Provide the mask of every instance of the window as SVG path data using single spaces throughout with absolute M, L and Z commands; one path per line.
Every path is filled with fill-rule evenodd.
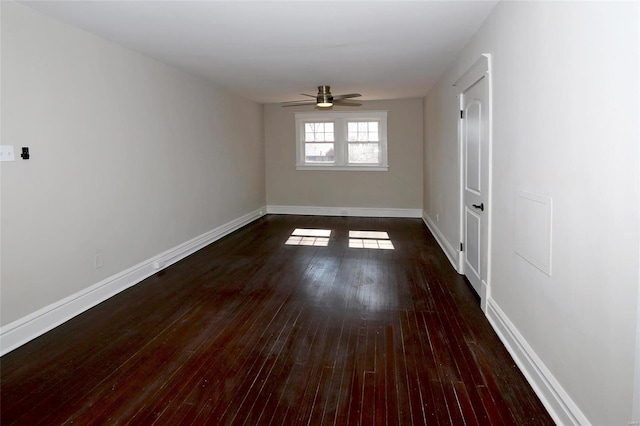
M 296 169 L 301 170 L 357 170 L 380 171 L 388 170 L 387 153 L 387 111 L 361 111 L 356 113 L 350 112 L 326 112 L 296 113 L 297 149 Z
M 323 164 L 329 164 L 335 162 L 334 129 L 334 122 L 304 122 L 304 152 L 305 162 L 312 164 L 318 163 Z

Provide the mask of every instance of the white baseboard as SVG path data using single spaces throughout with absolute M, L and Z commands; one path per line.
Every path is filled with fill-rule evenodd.
M 635 363 L 633 399 L 632 420 L 628 425 L 640 425 L 640 282 L 639 284 L 639 290 L 637 294 L 637 300 L 636 309 L 637 313 L 636 320 L 636 340 Z M 640 11 L 640 2 L 639 4 L 639 13 Z
M 481 280 L 480 285 L 480 294 L 479 292 L 480 304 L 481 309 L 485 314 L 486 315 L 487 313 L 488 306 L 488 302 L 490 295 L 490 288 L 486 282 L 485 280 Z
M 139 282 L 178 261 L 263 216 L 266 209 L 263 207 L 240 217 L 151 258 L 54 303 L 0 328 L 0 356 L 5 354 L 28 342 Z
M 424 211 L 422 215 L 421 215 L 424 222 L 433 235 L 456 271 L 460 274 L 460 266 L 459 264 L 460 254 L 459 250 L 454 249 L 444 236 L 436 225 Z
M 420 209 L 377 208 L 332 207 L 297 206 L 267 205 L 267 213 L 272 214 L 304 215 L 323 216 L 343 216 L 366 217 L 382 217 L 405 218 L 420 218 L 422 213 Z
M 522 372 L 556 423 L 560 425 L 576 425 L 587 426 L 591 424 L 585 416 L 537 355 L 517 329 L 498 305 L 496 301 L 489 297 L 486 314 L 492 326 Z

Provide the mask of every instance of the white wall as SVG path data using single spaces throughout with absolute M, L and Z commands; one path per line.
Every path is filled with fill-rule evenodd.
M 459 240 L 457 121 L 456 89 L 451 85 L 483 52 L 493 55 L 493 203 L 491 304 L 505 315 L 506 322 L 540 364 L 575 420 L 601 424 L 627 424 L 632 419 L 639 257 L 639 127 L 639 24 L 638 3 L 588 2 L 501 2 L 475 37 L 425 99 L 425 213 L 454 248 Z M 552 274 L 550 278 L 514 253 L 514 235 L 520 220 L 515 215 L 515 198 L 519 189 L 547 195 L 553 199 Z
M 422 209 L 422 150 L 423 132 L 422 119 L 423 111 L 421 98 L 363 102 L 359 110 L 388 110 L 388 148 L 389 170 L 385 172 L 331 171 L 296 171 L 296 145 L 295 112 L 310 111 L 309 107 L 282 107 L 278 104 L 269 104 L 264 106 L 265 120 L 266 180 L 268 205 L 288 206 L 335 207 L 408 209 Z M 334 108 L 338 110 L 354 110 L 348 107 Z
M 6 325 L 149 258 L 265 205 L 262 106 L 221 91 L 204 81 L 49 18 L 19 4 L 2 1 L 2 59 L 1 136 L 3 145 L 30 146 L 31 160 L 1 163 L 2 226 L 1 324 Z M 97 270 L 93 258 L 99 253 L 105 265 Z

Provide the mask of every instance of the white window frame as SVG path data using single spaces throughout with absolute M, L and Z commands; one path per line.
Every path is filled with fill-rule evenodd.
M 295 113 L 296 139 L 296 170 L 326 170 L 349 171 L 388 171 L 387 134 L 387 111 L 330 112 L 318 111 L 319 112 L 301 113 Z M 376 164 L 357 164 L 348 162 L 347 123 L 354 121 L 377 121 L 379 125 L 380 162 Z M 334 146 L 335 162 L 321 164 L 305 162 L 305 123 L 334 122 Z

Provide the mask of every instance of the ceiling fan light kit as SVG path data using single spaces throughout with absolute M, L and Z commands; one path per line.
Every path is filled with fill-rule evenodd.
M 332 96 L 329 85 L 323 85 L 318 87 L 318 91 L 317 95 L 301 94 L 304 96 L 315 98 L 315 102 L 310 100 L 303 100 L 283 102 L 281 105 L 284 107 L 292 106 L 311 105 L 315 105 L 316 108 L 330 108 L 334 105 L 353 106 L 361 106 L 361 103 L 349 102 L 344 102 L 345 99 L 360 97 L 362 94 L 355 93 Z

